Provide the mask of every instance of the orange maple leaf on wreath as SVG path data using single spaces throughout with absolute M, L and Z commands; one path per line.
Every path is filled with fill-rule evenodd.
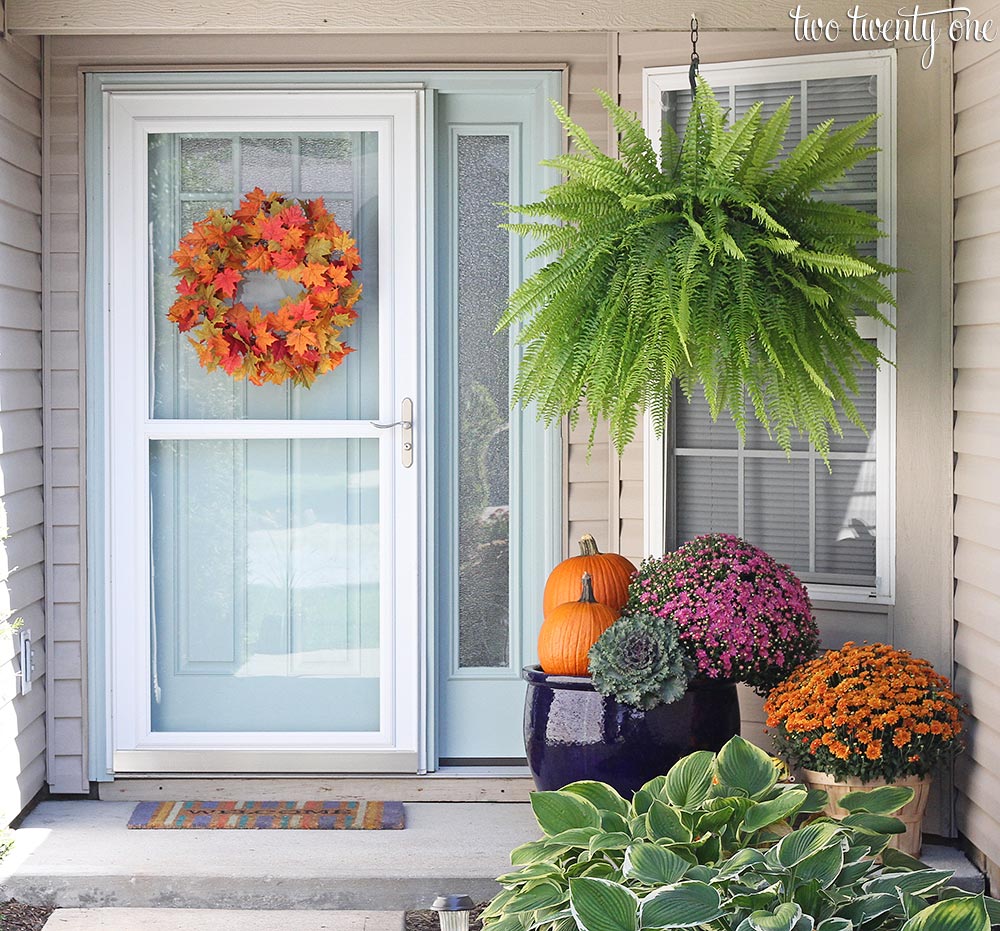
M 353 279 L 352 270 L 360 261 L 353 238 L 338 225 L 320 197 L 309 201 L 293 201 L 276 192 L 267 194 L 257 187 L 243 197 L 237 209 L 230 214 L 213 208 L 182 237 L 171 256 L 176 266 L 177 295 L 166 316 L 182 331 L 188 331 L 202 366 L 209 370 L 220 368 L 236 379 L 246 379 L 254 384 L 291 382 L 310 387 L 318 375 L 334 370 L 353 349 L 342 342 L 342 332 L 358 315 L 350 308 L 361 294 L 361 283 Z M 301 283 L 301 291 L 269 314 L 236 298 L 249 272 L 269 273 Z

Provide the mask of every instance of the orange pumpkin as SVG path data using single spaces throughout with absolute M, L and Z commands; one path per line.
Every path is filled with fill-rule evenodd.
M 579 538 L 580 555 L 566 559 L 553 569 L 546 583 L 543 596 L 543 617 L 547 618 L 557 606 L 576 599 L 579 588 L 581 574 L 585 572 L 591 576 L 594 594 L 597 601 L 610 607 L 617 617 L 627 599 L 629 579 L 637 569 L 629 560 L 618 554 L 600 552 L 593 536 L 588 533 Z
M 539 660 L 543 672 L 554 675 L 585 676 L 589 670 L 589 650 L 605 630 L 613 624 L 617 616 L 608 606 L 595 601 L 591 577 L 588 572 L 582 574 L 582 592 L 578 601 L 568 602 L 556 607 L 544 621 L 539 634 L 538 647 Z

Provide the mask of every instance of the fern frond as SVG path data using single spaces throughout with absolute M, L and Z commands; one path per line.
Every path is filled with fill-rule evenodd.
M 868 144 L 873 118 L 832 133 L 832 122 L 823 123 L 780 160 L 792 102 L 785 101 L 770 119 L 762 120 L 756 103 L 731 128 L 709 85 L 700 80 L 683 140 L 665 126 L 659 154 L 654 152 L 637 117 L 601 94 L 619 141 L 619 158 L 608 158 L 560 106 L 555 111 L 575 144 L 575 152 L 546 162 L 565 176 L 536 203 L 508 208 L 519 217 L 505 228 L 535 242 L 529 256 L 552 256 L 551 261 L 515 289 L 497 328 L 513 327 L 522 355 L 513 389 L 514 403 L 535 405 L 539 416 L 548 423 L 587 416 L 608 421 L 611 439 L 620 453 L 634 435 L 640 411 L 648 411 L 658 434 L 664 430 L 676 384 L 687 398 L 700 389 L 714 418 L 727 411 L 742 435 L 752 415 L 779 447 L 789 452 L 794 434 L 804 435 L 825 460 L 842 420 L 865 428 L 854 401 L 858 365 L 885 362 L 877 348 L 857 335 L 856 314 L 865 313 L 888 325 L 884 309 L 894 301 L 885 280 L 897 270 L 860 254 L 857 247 L 880 235 L 878 218 L 810 195 L 817 185 L 833 183 L 874 150 Z

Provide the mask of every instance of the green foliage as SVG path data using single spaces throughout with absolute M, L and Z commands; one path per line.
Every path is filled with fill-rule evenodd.
M 640 614 L 619 619 L 601 635 L 589 652 L 589 670 L 597 691 L 606 696 L 611 696 L 622 703 L 647 710 L 678 699 L 686 692 L 689 675 L 675 625 L 654 617 Z
M 513 851 L 515 870 L 498 878 L 504 888 L 483 913 L 484 931 L 653 931 L 688 928 L 704 931 L 986 931 L 1000 920 L 1000 902 L 947 886 L 951 872 L 935 870 L 886 846 L 891 837 L 865 821 L 833 820 L 819 815 L 826 798 L 799 786 L 780 783 L 774 760 L 737 736 L 716 755 L 702 750 L 679 761 L 670 772 L 649 782 L 628 802 L 611 788 L 595 782 L 576 783 L 557 792 L 534 793 L 533 806 L 544 836 Z M 910 800 L 907 790 L 855 792 L 853 817 L 878 818 L 878 828 L 902 827 L 890 814 Z
M 857 392 L 856 371 L 861 361 L 878 364 L 882 354 L 858 335 L 854 315 L 864 313 L 888 324 L 879 306 L 895 303 L 882 278 L 895 270 L 860 254 L 857 247 L 880 236 L 879 219 L 854 208 L 812 198 L 809 194 L 832 184 L 876 149 L 861 144 L 875 116 L 833 133 L 831 120 L 822 124 L 778 162 L 790 114 L 790 100 L 765 122 L 757 102 L 732 127 L 708 85 L 700 79 L 683 141 L 665 124 L 658 158 L 637 117 L 600 94 L 619 135 L 619 158 L 607 157 L 557 103 L 554 109 L 579 151 L 544 162 L 567 176 L 539 202 L 510 209 L 528 220 L 507 225 L 513 232 L 539 240 L 531 255 L 556 257 L 515 291 L 498 328 L 519 324 L 518 339 L 525 347 L 514 390 L 515 402 L 537 402 L 540 417 L 551 424 L 567 414 L 575 425 L 582 406 L 594 423 L 606 418 L 619 454 L 634 434 L 639 410 L 650 410 L 658 434 L 662 435 L 676 379 L 688 398 L 700 383 L 714 419 L 726 409 L 743 435 L 748 405 L 780 447 L 789 452 L 793 429 L 805 434 L 825 459 L 829 451 L 829 429 L 840 435 L 839 415 L 865 429 L 851 397 Z

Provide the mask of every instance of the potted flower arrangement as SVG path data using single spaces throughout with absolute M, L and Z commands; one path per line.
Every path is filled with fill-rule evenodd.
M 644 612 L 677 626 L 679 640 L 692 669 L 692 682 L 717 683 L 735 701 L 735 683 L 745 683 L 764 695 L 801 663 L 814 657 L 819 647 L 819 635 L 806 589 L 789 567 L 778 563 L 763 550 L 732 534 L 710 534 L 697 537 L 666 556 L 646 559 L 632 580 L 623 614 Z
M 920 853 L 922 819 L 927 803 L 931 775 L 938 764 L 961 750 L 964 706 L 946 677 L 936 672 L 928 661 L 913 657 L 909 652 L 879 643 L 859 645 L 849 641 L 842 649 L 830 651 L 802 666 L 769 694 L 765 707 L 777 752 L 789 762 L 802 768 L 804 783 L 829 793 L 828 815 L 840 819 L 849 813 L 850 795 L 860 789 L 892 784 L 913 789 L 913 799 L 896 815 L 907 827 L 894 841 L 894 846 L 914 856 Z
M 788 567 L 777 564 L 767 553 L 736 537 L 718 534 L 699 537 L 662 558 L 648 558 L 630 579 L 621 614 L 600 600 L 618 593 L 617 586 L 597 588 L 586 573 L 579 586 L 580 600 L 555 607 L 547 616 L 539 638 L 540 666 L 526 666 L 525 744 L 529 764 L 539 789 L 554 789 L 578 779 L 600 779 L 627 793 L 662 773 L 685 754 L 697 749 L 716 750 L 741 729 L 736 683 L 745 682 L 763 693 L 818 651 L 818 633 L 804 587 Z

